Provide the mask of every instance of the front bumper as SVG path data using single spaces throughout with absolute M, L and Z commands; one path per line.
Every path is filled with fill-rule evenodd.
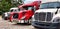
M 14 18 L 12 22 L 19 23 L 29 23 L 27 22 L 29 21 L 25 20 L 20 19 L 22 20 L 15 19 Z
M 56 23 L 44 22 L 39 22 L 36 21 L 32 22 L 32 25 L 40 28 L 49 29 L 57 29 L 57 27 L 58 27 L 60 23 Z

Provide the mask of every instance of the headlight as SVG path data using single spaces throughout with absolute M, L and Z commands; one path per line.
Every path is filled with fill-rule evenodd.
M 54 20 L 52 21 L 54 22 L 60 22 L 60 19 L 56 19 Z

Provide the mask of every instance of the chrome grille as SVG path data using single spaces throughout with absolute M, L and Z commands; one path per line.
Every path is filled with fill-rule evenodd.
M 46 12 L 42 12 L 38 13 L 35 13 L 34 16 L 35 20 L 44 21 L 50 21 L 52 19 L 52 15 L 54 15 L 50 12 L 44 13 Z
M 49 13 L 48 11 L 46 21 L 51 21 L 51 18 L 52 20 L 53 15 L 50 11 Z
M 13 18 L 18 18 L 18 13 L 14 13 L 13 16 Z
M 45 19 L 46 13 L 36 13 L 34 16 L 36 21 L 37 20 L 44 21 Z

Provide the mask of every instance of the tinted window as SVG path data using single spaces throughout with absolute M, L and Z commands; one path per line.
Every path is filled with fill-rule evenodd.
M 12 12 L 13 12 L 13 8 L 12 10 L 9 11 Z
M 55 8 L 60 7 L 60 2 L 50 2 L 48 3 L 42 3 L 40 7 L 41 8 L 45 9 L 48 8 Z
M 14 11 L 15 12 L 17 12 L 16 8 Z
M 26 10 L 32 10 L 34 8 L 31 6 L 24 6 L 23 8 Z
M 28 7 L 28 10 L 32 10 L 32 7 Z
M 48 4 L 47 3 L 45 4 L 41 4 L 40 8 L 47 8 Z

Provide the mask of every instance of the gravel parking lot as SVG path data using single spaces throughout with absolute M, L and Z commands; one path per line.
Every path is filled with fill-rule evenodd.
M 0 15 L 0 29 L 35 29 L 32 25 L 20 24 L 18 24 L 12 23 L 7 20 L 3 20 Z

